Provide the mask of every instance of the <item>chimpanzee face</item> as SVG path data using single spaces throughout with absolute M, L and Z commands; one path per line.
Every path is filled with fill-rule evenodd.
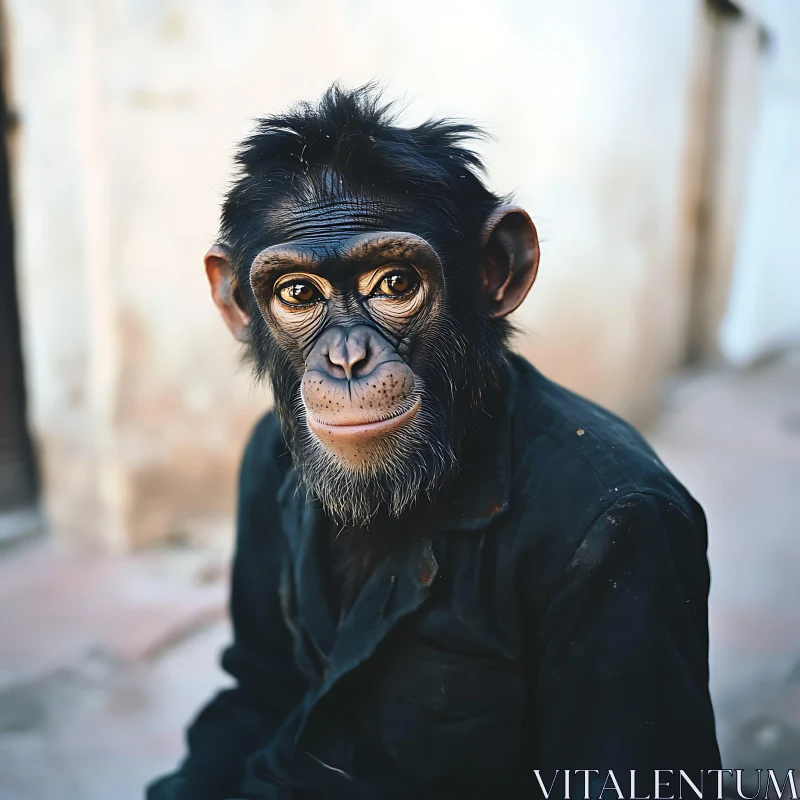
M 478 359 L 477 320 L 466 320 L 465 299 L 487 318 L 503 316 L 521 301 L 533 280 L 538 251 L 532 224 L 521 209 L 503 207 L 489 222 L 485 236 L 486 256 L 478 279 L 466 286 L 454 285 L 467 280 L 446 266 L 433 244 L 413 229 L 413 215 L 387 201 L 343 195 L 318 199 L 284 201 L 271 211 L 267 223 L 272 243 L 257 252 L 249 265 L 248 276 L 254 302 L 268 337 L 276 402 L 292 433 L 290 445 L 304 481 L 332 515 L 344 522 L 364 525 L 382 507 L 397 516 L 423 495 L 431 495 L 449 476 L 457 463 L 459 424 L 465 421 L 458 404 L 478 380 L 470 370 L 469 358 Z M 236 333 L 251 322 L 248 315 L 232 304 L 231 283 L 223 279 L 231 271 L 220 249 L 214 247 L 205 260 L 217 302 Z
M 325 210 L 329 220 L 324 237 L 312 227 L 321 217 L 314 208 L 296 212 L 293 228 L 298 236 L 262 250 L 253 262 L 250 273 L 251 285 L 259 308 L 279 345 L 283 347 L 301 377 L 299 402 L 310 434 L 352 471 L 362 471 L 374 457 L 377 445 L 402 449 L 404 427 L 412 423 L 422 406 L 424 379 L 413 369 L 421 334 L 434 328 L 439 320 L 445 286 L 441 262 L 431 244 L 411 232 L 365 231 L 363 221 L 339 207 Z
M 388 229 L 405 215 L 374 199 L 339 197 L 334 200 L 286 204 L 271 214 L 270 227 L 279 242 L 260 251 L 250 266 L 250 285 L 259 310 L 276 344 L 285 354 L 300 381 L 292 408 L 299 432 L 294 445 L 306 480 L 339 516 L 363 522 L 377 507 L 376 488 L 389 507 L 406 507 L 424 484 L 437 480 L 452 468 L 454 450 L 426 378 L 429 349 L 422 340 L 441 324 L 445 286 L 442 263 L 433 246 L 416 233 Z

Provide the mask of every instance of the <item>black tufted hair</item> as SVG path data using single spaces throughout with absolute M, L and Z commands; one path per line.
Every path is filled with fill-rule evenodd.
M 233 242 L 247 240 L 247 219 L 262 212 L 275 200 L 297 192 L 303 185 L 312 182 L 323 188 L 323 176 L 334 174 L 361 190 L 384 194 L 403 202 L 434 204 L 454 228 L 462 232 L 479 227 L 501 200 L 485 187 L 480 177 L 484 167 L 478 155 L 465 142 L 486 137 L 483 131 L 470 124 L 445 119 L 428 121 L 414 128 L 397 126 L 393 103 L 383 103 L 380 92 L 371 84 L 349 91 L 334 83 L 316 105 L 304 102 L 288 113 L 264 117 L 257 122 L 255 131 L 242 142 L 235 157 L 240 173 L 227 195 L 222 210 L 221 231 L 223 240 Z

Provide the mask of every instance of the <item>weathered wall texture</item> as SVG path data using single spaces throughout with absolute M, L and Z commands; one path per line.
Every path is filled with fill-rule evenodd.
M 254 388 L 208 298 L 200 259 L 215 234 L 218 206 L 227 180 L 233 143 L 249 130 L 253 116 L 317 95 L 335 78 L 353 86 L 377 78 L 388 83 L 388 94 L 412 101 L 408 121 L 436 114 L 465 116 L 485 125 L 498 140 L 485 149 L 494 189 L 515 192 L 539 226 L 543 254 L 539 282 L 517 317 L 520 348 L 546 373 L 639 420 L 651 411 L 657 382 L 679 352 L 688 276 L 681 248 L 689 213 L 681 202 L 690 171 L 689 121 L 698 4 L 692 0 L 665 3 L 521 0 L 492 3 L 414 0 L 391 5 L 354 0 L 266 2 L 262 0 L 7 0 L 12 56 L 11 97 L 22 119 L 16 159 L 18 249 L 31 413 L 40 450 L 50 514 L 56 529 L 74 540 L 122 547 L 189 530 L 230 513 L 235 469 L 248 428 L 267 403 L 265 391 Z

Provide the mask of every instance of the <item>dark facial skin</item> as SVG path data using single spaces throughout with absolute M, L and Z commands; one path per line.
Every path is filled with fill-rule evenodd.
M 254 259 L 250 273 L 252 288 L 261 311 L 302 377 L 301 394 L 308 427 L 331 453 L 355 466 L 371 454 L 371 444 L 412 422 L 421 404 L 418 380 L 411 365 L 415 342 L 421 333 L 435 324 L 444 288 L 441 262 L 431 245 L 419 236 L 405 232 L 359 232 L 344 213 L 328 226 L 329 238 L 323 243 L 306 236 L 266 248 Z
M 461 431 L 475 386 L 459 386 L 469 369 L 462 360 L 477 357 L 470 345 L 468 320 L 453 316 L 450 295 L 455 289 L 464 304 L 465 286 L 454 286 L 455 273 L 449 271 L 433 244 L 415 230 L 415 213 L 380 198 L 329 193 L 325 199 L 287 200 L 271 210 L 266 225 L 271 240 L 250 262 L 249 280 L 255 304 L 272 340 L 271 352 L 281 355 L 280 384 L 273 382 L 282 417 L 290 422 L 292 450 L 304 481 L 333 516 L 348 523 L 364 525 L 382 506 L 395 516 L 442 484 L 455 466 Z M 488 320 L 505 316 L 522 301 L 534 279 L 538 260 L 538 245 L 532 222 L 521 208 L 502 208 L 488 220 L 484 236 L 485 258 L 476 266 L 473 311 Z M 251 319 L 236 299 L 235 274 L 224 249 L 215 246 L 206 257 L 206 267 L 215 301 L 236 338 L 245 338 Z

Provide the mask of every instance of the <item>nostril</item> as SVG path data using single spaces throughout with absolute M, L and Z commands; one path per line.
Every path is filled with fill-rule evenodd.
M 362 346 L 352 354 L 350 361 L 350 371 L 354 377 L 360 377 L 367 370 L 369 361 L 367 349 Z
M 345 365 L 328 355 L 327 360 L 327 371 L 332 377 L 340 379 L 349 378 L 348 370 Z

